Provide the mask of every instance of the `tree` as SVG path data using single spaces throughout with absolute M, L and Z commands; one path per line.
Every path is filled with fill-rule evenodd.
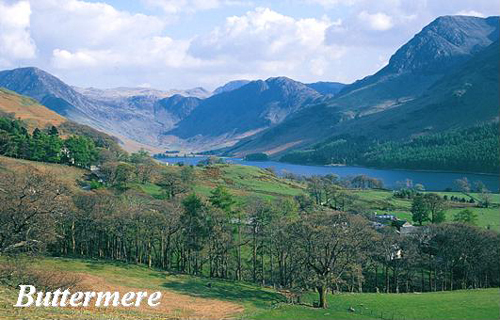
M 148 151 L 144 150 L 145 149 L 140 149 L 139 151 L 130 155 L 130 162 L 138 164 L 141 163 L 149 162 L 151 158 Z
M 180 218 L 180 223 L 184 249 L 185 250 L 184 263 L 188 273 L 199 274 L 202 272 L 202 268 L 203 260 L 200 253 L 205 248 L 205 240 L 209 237 L 210 231 L 208 222 L 207 207 L 199 197 L 192 193 L 185 198 L 182 202 L 183 212 Z
M 234 198 L 228 191 L 225 187 L 221 186 L 217 186 L 216 188 L 211 191 L 211 195 L 209 197 L 210 202 L 213 206 L 222 210 L 228 215 L 228 217 L 232 215 L 234 206 L 236 202 Z
M 190 186 L 193 184 L 195 177 L 195 170 L 193 166 L 183 166 L 181 170 L 180 171 L 180 177 L 183 183 L 189 186 Z
M 426 190 L 425 189 L 424 185 L 420 184 L 415 184 L 414 188 L 417 192 L 421 192 Z
M 475 225 L 477 224 L 477 220 L 478 216 L 476 213 L 469 209 L 465 209 L 458 212 L 454 215 L 453 220 L 456 222 L 461 222 L 466 224 Z
M 444 221 L 445 219 L 445 203 L 444 199 L 439 196 L 438 194 L 432 193 L 425 194 L 424 201 L 426 203 L 425 207 L 426 207 L 430 215 L 430 221 L 433 223 L 440 223 Z
M 491 193 L 485 188 L 484 188 L 479 195 L 479 198 L 480 204 L 482 207 L 487 208 L 490 206 L 491 202 Z
M 424 224 L 422 223 L 429 220 L 429 211 L 427 207 L 427 204 L 425 200 L 423 195 L 419 194 L 419 195 L 415 196 L 412 202 L 411 212 L 412 214 L 412 220 L 419 223 L 419 225 L 420 225 Z
M 185 193 L 190 190 L 190 187 L 183 182 L 179 173 L 170 171 L 165 171 L 161 173 L 161 177 L 157 183 L 164 191 L 167 199 L 173 199 L 176 195 L 180 194 Z
M 487 191 L 488 191 L 485 185 L 482 181 L 478 180 L 477 181 L 476 180 L 474 184 L 475 188 L 475 191 L 479 193 L 481 193 Z
M 267 227 L 272 220 L 273 208 L 270 202 L 258 198 L 254 198 L 249 201 L 248 209 L 249 215 L 248 217 L 251 230 L 252 242 L 252 281 L 257 283 L 258 263 L 257 259 L 259 251 L 261 256 L 261 273 L 262 283 L 264 283 L 264 248 L 266 244 Z
M 55 126 L 51 126 L 51 127 L 48 132 L 49 135 L 52 136 L 57 136 L 59 135 L 59 131 L 58 130 Z
M 92 164 L 96 162 L 98 154 L 93 141 L 83 136 L 72 136 L 65 140 L 64 144 L 65 150 L 64 156 L 65 156 L 66 163 L 80 167 L 89 168 Z
M 307 285 L 315 287 L 319 295 L 319 308 L 327 308 L 326 289 L 330 286 L 339 282 L 346 271 L 363 258 L 367 248 L 370 245 L 373 234 L 372 229 L 368 227 L 367 221 L 361 217 L 339 212 L 325 212 L 327 213 L 315 214 L 305 216 L 302 220 L 297 222 L 295 237 L 297 249 L 302 252 L 304 264 L 308 275 Z
M 463 178 L 455 180 L 455 184 L 458 190 L 462 192 L 467 195 L 470 193 L 471 187 L 469 182 L 467 178 L 465 177 L 463 177 Z

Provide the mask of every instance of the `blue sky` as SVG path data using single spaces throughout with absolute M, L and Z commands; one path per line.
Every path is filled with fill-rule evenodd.
M 375 72 L 385 65 L 393 52 L 435 18 L 442 15 L 458 14 L 480 16 L 498 15 L 500 11 L 498 1 L 486 0 L 294 0 L 272 1 L 244 0 L 139 0 L 133 1 L 111 0 L 0 0 L 0 69 L 8 69 L 24 66 L 36 66 L 56 75 L 69 84 L 88 87 L 144 86 L 165 89 L 202 86 L 210 90 L 228 81 L 236 79 L 263 79 L 273 76 L 287 76 L 303 82 L 328 81 L 351 82 Z

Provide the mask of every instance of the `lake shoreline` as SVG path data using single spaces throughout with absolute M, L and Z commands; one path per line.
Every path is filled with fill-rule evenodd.
M 373 168 L 358 166 L 338 166 L 308 165 L 292 164 L 284 162 L 268 161 L 246 161 L 240 158 L 223 157 L 228 163 L 258 167 L 264 169 L 273 167 L 279 176 L 283 176 L 283 173 L 288 172 L 300 176 L 308 177 L 313 176 L 322 176 L 330 174 L 336 175 L 342 178 L 352 178 L 359 175 L 363 175 L 378 179 L 384 183 L 384 187 L 394 190 L 402 183 L 411 180 L 413 184 L 423 184 L 427 191 L 442 191 L 448 189 L 455 189 L 455 180 L 465 177 L 472 183 L 475 181 L 482 181 L 490 191 L 497 192 L 500 188 L 500 183 L 499 176 L 493 174 L 434 171 L 401 169 L 387 169 Z M 188 165 L 195 165 L 207 156 L 195 156 L 186 158 L 182 157 L 162 158 L 161 161 L 170 163 L 183 162 Z
M 495 176 L 500 178 L 500 173 L 496 174 L 497 173 L 472 172 L 468 171 L 456 171 L 442 170 L 420 169 L 399 168 L 385 167 L 380 167 L 366 166 L 354 164 L 329 164 L 325 165 L 317 164 L 305 164 L 289 162 L 276 161 L 271 159 L 272 160 L 260 161 L 253 161 L 256 162 L 266 162 L 270 161 L 280 163 L 284 163 L 288 164 L 305 166 L 318 167 L 331 167 L 335 168 L 348 167 L 355 167 L 371 169 L 376 170 L 395 170 L 402 171 L 423 172 L 438 173 L 471 174 L 480 175 Z M 222 157 L 220 158 L 235 159 L 228 157 Z M 241 157 L 237 159 L 243 160 Z

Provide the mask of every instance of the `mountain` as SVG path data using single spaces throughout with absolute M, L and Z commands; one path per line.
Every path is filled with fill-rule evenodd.
M 165 148 L 171 148 L 189 150 L 205 150 L 210 147 L 224 146 L 233 144 L 243 137 L 281 122 L 287 117 L 305 105 L 322 98 L 321 94 L 303 84 L 287 78 L 273 78 L 250 82 L 238 88 L 232 83 L 225 90 L 233 86 L 234 90 L 223 92 L 205 99 L 177 94 L 167 96 L 172 92 L 163 92 L 158 90 L 138 88 L 97 89 L 93 88 L 85 89 L 72 87 L 46 72 L 37 68 L 21 68 L 0 72 L 0 85 L 21 94 L 28 95 L 55 112 L 76 122 L 88 125 L 117 137 L 123 142 L 125 148 L 132 150 L 142 147 L 155 152 Z M 190 94 L 207 95 L 206 91 L 200 87 L 182 93 Z
M 29 67 L 10 70 L 0 72 L 0 86 L 35 99 L 52 110 L 64 116 L 76 119 L 83 122 L 92 122 L 97 120 L 91 117 L 92 112 L 95 111 L 95 104 L 84 96 L 77 92 L 57 78 L 37 68 L 33 68 Z
M 129 150 L 145 147 L 151 150 L 171 149 L 187 151 L 201 151 L 228 146 L 227 152 L 237 155 L 262 152 L 277 156 L 294 149 L 318 151 L 325 141 L 335 141 L 339 135 L 382 141 L 411 138 L 417 136 L 490 121 L 495 115 L 498 79 L 494 72 L 499 69 L 493 58 L 498 55 L 499 17 L 482 18 L 459 16 L 445 16 L 434 20 L 394 53 L 387 66 L 372 75 L 348 85 L 332 82 L 302 83 L 283 77 L 254 81 L 240 80 L 232 81 L 216 89 L 212 95 L 202 88 L 164 91 L 146 88 L 83 89 L 71 87 L 55 77 L 37 68 L 22 68 L 0 72 L 0 86 L 31 97 L 55 112 L 68 118 L 114 135 L 122 140 Z
M 108 101 L 113 101 L 130 98 L 136 96 L 146 96 L 155 97 L 159 99 L 170 97 L 177 94 L 188 97 L 196 97 L 202 99 L 209 96 L 210 92 L 201 87 L 184 90 L 180 90 L 174 89 L 165 91 L 151 88 L 133 87 L 120 87 L 108 89 L 101 89 L 92 87 L 88 88 L 72 87 L 78 92 L 86 96 L 95 100 Z
M 345 84 L 336 82 L 327 82 L 319 81 L 321 82 L 310 83 L 304 84 L 308 87 L 315 90 L 323 95 L 329 95 L 327 94 L 333 95 L 337 94 L 342 88 L 346 86 Z M 213 91 L 213 95 L 219 94 L 224 92 L 228 92 L 239 88 L 249 83 L 249 80 L 235 80 L 229 82 L 224 85 L 217 88 Z
M 213 95 L 216 95 L 224 92 L 228 92 L 239 88 L 249 83 L 251 81 L 247 80 L 236 80 L 228 82 L 224 85 L 217 88 L 213 91 Z
M 193 138 L 197 136 L 206 137 L 217 137 L 224 136 L 228 138 L 250 134 L 282 122 L 291 114 L 299 110 L 305 105 L 323 98 L 319 93 L 301 83 L 285 77 L 278 77 L 265 80 L 253 81 L 237 89 L 212 96 L 202 101 L 198 107 L 188 116 L 179 122 L 176 128 L 166 133 L 184 139 Z
M 391 58 L 388 65 L 375 74 L 344 87 L 335 97 L 299 111 L 281 123 L 252 137 L 243 140 L 228 151 L 238 155 L 243 155 L 254 152 L 281 153 L 292 148 L 304 148 L 333 136 L 348 133 L 356 135 L 366 134 L 369 138 L 398 139 L 429 130 L 434 131 L 443 130 L 449 127 L 490 120 L 492 115 L 491 111 L 497 104 L 484 103 L 485 99 L 480 92 L 489 97 L 497 93 L 498 81 L 494 77 L 494 71 L 499 69 L 492 59 L 487 59 L 483 54 L 495 54 L 495 41 L 498 40 L 499 17 L 484 18 L 457 16 L 439 17 L 398 50 Z M 460 110 L 465 109 L 476 99 L 475 111 L 464 112 L 469 117 L 451 117 L 450 113 L 443 112 L 443 117 L 447 114 L 448 118 L 439 118 L 444 124 L 439 125 L 434 108 L 439 100 L 439 105 L 447 105 L 446 110 L 452 110 L 460 91 L 451 96 L 447 93 L 458 91 L 457 86 L 464 85 L 470 72 L 475 72 L 475 88 L 469 89 L 469 94 L 461 98 L 475 97 Z M 479 66 L 485 63 L 488 70 L 487 74 L 479 72 Z M 481 89 L 485 82 L 492 84 L 487 88 Z M 381 129 L 395 127 L 399 130 Z M 468 65 L 468 60 L 477 67 Z M 409 113 L 417 116 L 408 117 Z
M 138 92 L 130 89 L 114 91 L 98 90 L 79 92 L 56 77 L 38 68 L 28 67 L 0 72 L 0 86 L 35 99 L 46 107 L 69 119 L 113 135 L 119 138 L 128 150 L 134 150 L 143 147 L 152 151 L 159 151 L 162 147 L 159 138 L 164 131 L 172 128 L 175 123 L 179 121 L 179 116 L 186 113 L 185 111 L 172 115 L 168 112 L 163 112 L 162 98 L 154 95 L 132 95 Z M 204 90 L 197 88 L 193 91 L 200 93 Z
M 96 146 L 107 149 L 114 152 L 124 152 L 118 145 L 119 140 L 103 132 L 96 130 L 91 127 L 77 123 L 67 119 L 44 106 L 34 99 L 14 92 L 4 88 L 0 88 L 0 117 L 22 120 L 30 134 L 35 128 L 42 129 L 49 129 L 52 125 L 56 127 L 61 137 L 67 137 L 71 135 L 85 136 L 93 140 Z
M 381 139 L 389 139 L 394 136 L 403 138 L 428 132 L 435 132 L 472 126 L 498 119 L 499 102 L 500 98 L 498 89 L 499 79 L 499 58 L 500 48 L 498 40 L 475 55 L 458 68 L 453 69 L 435 83 L 419 97 L 397 108 L 359 118 L 351 122 L 341 125 L 339 129 L 349 134 L 368 135 L 375 135 Z
M 346 85 L 342 83 L 334 82 L 316 82 L 314 83 L 310 83 L 305 85 L 311 88 L 324 95 L 335 95 L 343 89 Z
M 447 72 L 465 61 L 498 39 L 499 27 L 499 17 L 482 18 L 466 16 L 446 16 L 438 18 L 425 27 L 408 42 L 399 49 L 390 59 L 388 65 L 375 74 L 343 88 L 331 105 L 345 110 L 352 117 L 378 112 L 389 108 L 396 107 L 400 104 L 413 99 L 421 94 Z

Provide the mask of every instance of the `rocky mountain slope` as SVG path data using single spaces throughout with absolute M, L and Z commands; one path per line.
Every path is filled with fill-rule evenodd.
M 310 104 L 322 98 L 321 94 L 301 83 L 285 77 L 278 77 L 265 80 L 253 81 L 237 89 L 221 93 L 204 100 L 200 104 L 191 114 L 178 123 L 176 128 L 166 133 L 185 139 L 198 136 L 205 137 L 212 137 L 225 136 L 229 138 L 240 135 L 244 135 L 250 132 L 261 130 L 282 122 L 290 115 L 301 109 L 305 105 Z
M 443 130 L 447 127 L 470 125 L 482 121 L 486 121 L 498 113 L 498 99 L 493 99 L 499 92 L 493 87 L 498 87 L 498 61 L 488 56 L 487 52 L 498 57 L 499 52 L 494 43 L 498 39 L 499 17 L 482 18 L 459 16 L 447 16 L 438 18 L 426 27 L 392 56 L 388 65 L 375 74 L 345 87 L 334 97 L 322 103 L 303 109 L 282 123 L 243 141 L 229 151 L 239 155 L 255 152 L 279 153 L 294 147 L 304 147 L 336 135 L 348 132 L 357 135 L 364 134 L 382 139 L 400 139 L 423 132 Z M 461 100 L 471 99 L 460 108 L 466 117 L 444 112 L 442 118 L 437 118 L 435 109 L 438 102 L 440 106 L 448 105 L 447 110 L 452 110 L 457 100 Z M 474 89 L 469 88 L 468 80 L 474 79 Z M 464 88 L 468 94 L 458 97 Z M 468 60 L 477 67 L 467 65 Z M 473 58 L 484 62 L 473 62 Z M 445 124 L 438 124 L 439 119 Z

